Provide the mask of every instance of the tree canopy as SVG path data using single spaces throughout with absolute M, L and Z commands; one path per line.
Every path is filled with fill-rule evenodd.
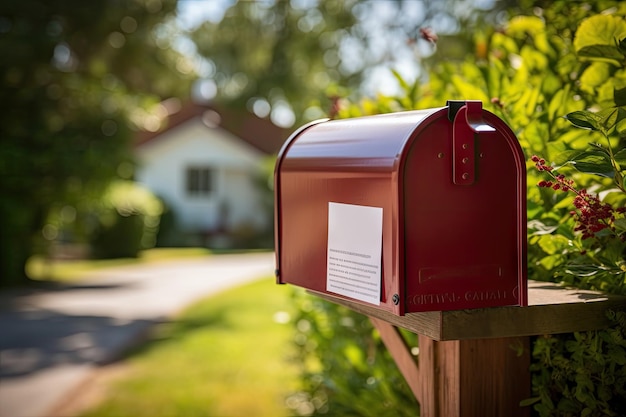
M 175 11 L 176 0 L 97 0 L 85 2 L 79 0 L 47 1 L 26 0 L 18 2 L 3 2 L 0 8 L 0 81 L 4 106 L 0 115 L 1 135 L 0 159 L 0 285 L 23 282 L 25 261 L 42 239 L 41 231 L 51 207 L 56 201 L 66 201 L 76 205 L 100 191 L 105 183 L 116 177 L 128 178 L 131 174 L 129 143 L 134 128 L 149 128 L 155 123 L 150 109 L 163 98 L 176 94 L 187 93 L 192 70 L 186 59 L 170 47 L 166 22 Z
M 360 37 L 353 29 L 357 20 L 351 10 L 357 1 L 324 0 L 311 7 L 292 7 L 292 2 L 237 2 L 227 10 L 220 23 L 206 22 L 190 33 L 199 53 L 209 61 L 211 66 L 210 76 L 216 85 L 220 100 L 239 107 L 249 106 L 261 115 L 273 109 L 276 120 L 277 112 L 303 114 L 312 105 L 318 107 L 317 118 L 323 115 L 320 106 L 325 99 L 326 92 L 332 84 L 355 88 L 360 80 L 360 71 L 349 69 L 339 58 L 340 43 L 348 35 Z M 292 124 L 295 118 L 290 115 L 291 121 L 284 124 Z
M 420 63 L 433 54 L 432 37 L 439 33 L 439 41 L 445 45 L 435 59 L 446 59 L 441 57 L 462 57 L 471 45 L 470 39 L 458 35 L 475 27 L 481 21 L 494 19 L 498 11 L 509 3 L 484 1 L 477 6 L 465 7 L 464 2 L 457 0 L 430 2 L 365 2 L 354 0 L 300 0 L 294 1 L 259 2 L 235 1 L 225 11 L 223 18 L 217 22 L 207 21 L 189 32 L 198 52 L 206 61 L 206 76 L 216 92 L 215 100 L 241 108 L 247 107 L 261 116 L 269 115 L 280 123 L 291 125 L 326 116 L 331 109 L 333 97 L 345 96 L 360 89 L 366 79 L 370 85 L 374 72 L 390 73 L 390 69 L 411 71 L 413 76 L 419 76 Z M 381 85 L 370 86 L 377 92 L 385 86 Z M 280 114 L 289 116 L 281 121 Z

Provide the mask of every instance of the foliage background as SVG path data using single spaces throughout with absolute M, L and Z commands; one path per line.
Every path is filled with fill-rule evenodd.
M 189 92 L 193 69 L 184 57 L 170 46 L 164 24 L 175 12 L 176 0 L 97 0 L 86 2 L 75 0 L 52 1 L 26 0 L 0 3 L 0 88 L 4 105 L 0 117 L 1 134 L 0 161 L 0 285 L 17 285 L 27 282 L 24 266 L 29 256 L 42 250 L 52 231 L 49 227 L 47 236 L 42 230 L 53 209 L 59 217 L 66 206 L 65 214 L 95 205 L 109 182 L 116 179 L 131 179 L 133 172 L 130 141 L 136 129 L 153 128 L 158 102 L 164 98 Z
M 567 175 L 579 189 L 588 189 L 616 209 L 624 206 L 622 154 L 624 143 L 622 88 L 626 87 L 626 50 L 620 41 L 626 38 L 626 4 L 612 1 L 580 2 L 538 2 L 523 2 L 518 9 L 511 10 L 505 24 L 496 28 L 486 27 L 474 34 L 474 52 L 459 62 L 439 62 L 430 69 L 427 83 L 409 83 L 396 73 L 404 92 L 396 97 L 381 96 L 356 102 L 342 101 L 337 117 L 352 117 L 376 113 L 443 106 L 447 99 L 478 99 L 491 111 L 507 122 L 517 135 L 528 157 L 537 154 L 554 164 L 556 175 Z M 624 312 L 610 312 L 609 317 L 616 325 L 606 330 L 536 337 L 533 342 L 532 397 L 522 403 L 539 416 L 618 416 L 626 414 L 626 319 Z M 620 215 L 617 211 L 609 229 L 585 240 L 575 229 L 580 215 L 573 205 L 575 193 L 535 185 L 547 174 L 536 170 L 529 158 L 528 167 L 528 253 L 529 279 L 549 281 L 625 295 L 625 247 Z M 342 351 L 344 361 L 356 346 L 369 352 L 368 344 L 378 341 L 370 326 L 346 311 L 324 307 L 312 313 L 303 308 L 304 316 L 321 330 L 307 334 L 303 344 L 324 347 L 315 350 L 319 363 L 310 365 L 313 356 L 309 349 L 302 348 L 301 359 L 306 369 L 305 375 L 311 382 L 307 395 L 315 409 L 314 415 L 348 409 L 362 398 L 361 394 L 379 374 L 394 382 L 398 373 L 377 361 L 369 361 L 369 376 L 360 373 L 359 368 L 337 370 L 333 357 Z M 407 409 L 406 388 L 399 382 L 393 389 L 378 393 L 382 406 L 370 405 L 364 415 L 386 415 L 390 403 L 397 409 Z M 327 323 L 351 323 L 353 344 L 344 339 L 348 330 L 341 328 L 329 333 Z M 596 120 L 595 128 L 583 130 L 572 125 L 568 119 L 577 125 L 589 128 L 591 121 Z M 596 114 L 606 110 L 604 117 L 597 121 Z

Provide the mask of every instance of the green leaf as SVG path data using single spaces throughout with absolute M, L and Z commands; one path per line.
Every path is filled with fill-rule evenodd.
M 621 218 L 614 220 L 614 225 L 617 231 L 620 232 L 626 231 L 626 219 L 622 218 Z
M 600 45 L 589 45 L 581 48 L 578 52 L 578 56 L 581 58 L 589 58 L 595 60 L 614 63 L 618 63 L 625 58 L 624 56 L 616 46 Z
M 581 154 L 581 151 L 577 150 L 569 150 L 560 152 L 553 157 L 552 161 L 556 169 L 560 169 L 564 166 L 573 164 L 573 162 L 577 156 Z
M 575 169 L 582 172 L 604 176 L 610 178 L 614 178 L 614 170 L 609 156 L 605 152 L 597 150 L 592 150 L 590 151 L 582 152 L 571 161 Z
M 602 62 L 594 62 L 586 68 L 580 77 L 581 88 L 588 93 L 593 94 L 596 88 L 597 88 L 607 81 L 610 76 L 610 68 L 609 64 Z
M 623 38 L 619 43 L 618 47 L 621 52 L 626 56 L 626 38 Z
M 562 254 L 552 254 L 554 255 L 549 255 L 544 257 L 540 259 L 539 263 L 540 265 L 548 270 L 551 270 L 557 267 L 563 263 L 564 258 Z
M 399 72 L 393 69 L 391 69 L 391 71 L 394 77 L 398 82 L 401 87 L 405 92 L 409 91 L 410 87 L 406 81 Z
M 420 85 L 419 78 L 413 83 L 413 84 L 410 91 L 408 92 L 408 96 L 411 100 L 413 105 L 418 96 L 419 88 L 421 84 Z
M 521 401 L 520 400 L 519 406 L 522 407 L 526 407 L 534 404 L 540 401 L 542 399 L 539 397 L 530 397 L 532 398 L 525 399 Z
M 534 45 L 538 51 L 540 51 L 544 54 L 551 54 L 552 50 L 550 46 L 546 32 L 546 24 L 544 20 L 538 17 L 532 16 L 516 16 L 509 21 L 507 29 L 507 34 L 514 37 L 519 38 L 523 37 L 527 35 L 531 36 L 534 41 Z
M 608 150 L 600 144 L 599 143 L 591 142 L 590 141 L 589 145 L 596 150 L 605 153 L 606 155 L 610 155 Z
M 617 134 L 624 135 L 626 132 L 626 108 L 622 107 L 618 107 L 616 112 L 614 124 L 615 130 L 619 133 Z M 615 100 L 617 101 L 617 97 Z
M 615 88 L 614 91 L 614 99 L 615 105 L 619 107 L 624 106 L 626 106 L 626 87 L 621 89 Z
M 618 120 L 619 114 L 619 109 L 615 108 L 609 108 L 597 112 L 596 114 L 600 121 L 601 131 L 606 135 L 614 128 Z
M 534 16 L 525 16 L 522 15 L 513 17 L 508 23 L 507 34 L 512 36 L 519 37 L 524 36 L 527 34 L 533 34 L 541 33 L 545 31 L 545 22 L 541 18 Z
M 574 39 L 574 48 L 579 55 L 588 58 L 602 58 L 620 61 L 625 57 L 621 52 L 622 49 L 618 46 L 626 36 L 626 21 L 621 17 L 610 15 L 595 15 L 582 22 L 579 26 Z M 607 45 L 610 48 L 602 48 Z
M 552 121 L 556 118 L 557 114 L 561 115 L 566 112 L 564 110 L 566 105 L 569 98 L 569 94 L 570 86 L 566 85 L 565 87 L 556 91 L 556 92 L 550 101 L 548 108 L 548 112 L 549 120 Z
M 557 235 L 542 235 L 538 243 L 542 250 L 549 255 L 559 254 L 570 247 L 570 241 L 565 237 L 561 235 L 555 234 Z
M 596 275 L 600 272 L 596 265 L 578 264 L 568 264 L 565 268 L 565 273 L 573 275 L 579 277 L 588 277 Z
M 585 111 L 583 110 L 570 113 L 565 116 L 566 119 L 576 126 L 582 128 L 602 132 L 606 137 L 615 128 L 619 126 L 621 128 L 626 129 L 626 126 L 623 121 L 626 117 L 626 110 L 613 107 L 596 112 Z
M 609 356 L 611 360 L 619 365 L 625 365 L 626 363 L 626 350 L 617 345 L 615 345 L 610 348 L 609 352 Z
M 450 78 L 455 88 L 458 90 L 460 99 L 471 99 L 480 100 L 484 102 L 489 102 L 491 98 L 487 96 L 483 87 L 467 80 L 463 76 L 455 74 Z
M 569 113 L 565 117 L 566 119 L 576 126 L 580 128 L 589 129 L 599 131 L 601 131 L 599 124 L 599 119 L 594 113 L 587 111 L 577 111 Z

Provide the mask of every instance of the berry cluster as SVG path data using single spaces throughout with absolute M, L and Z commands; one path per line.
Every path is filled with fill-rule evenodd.
M 547 165 L 545 160 L 535 155 L 530 158 L 535 164 L 538 171 L 547 172 L 553 180 L 541 180 L 537 185 L 544 188 L 551 188 L 556 191 L 573 192 L 576 196 L 573 203 L 576 210 L 572 210 L 570 213 L 574 218 L 577 224 L 574 230 L 582 232 L 582 238 L 585 239 L 595 237 L 597 233 L 608 228 L 615 236 L 615 229 L 613 225 L 615 220 L 615 215 L 626 212 L 626 208 L 622 208 L 614 209 L 611 205 L 601 202 L 598 196 L 589 194 L 586 189 L 578 190 L 574 187 L 574 181 L 566 178 L 563 174 L 555 175 L 553 171 L 553 167 Z
M 609 229 L 614 232 L 613 222 L 615 221 L 615 213 L 624 213 L 624 208 L 620 208 L 616 210 L 608 204 L 601 202 L 597 196 L 588 194 L 586 189 L 581 189 L 577 194 L 573 203 L 578 211 L 574 211 L 570 212 L 575 218 L 578 224 L 574 230 L 582 232 L 583 239 L 594 237 L 594 235 L 602 230 Z
M 553 181 L 547 180 L 542 180 L 538 183 L 538 187 L 551 188 L 556 191 L 561 190 L 565 192 L 572 191 L 576 193 L 576 191 L 573 187 L 574 181 L 566 178 L 563 174 L 555 175 L 552 171 L 554 167 L 546 165 L 546 161 L 538 156 L 534 155 L 531 159 L 535 164 L 538 171 L 548 172 L 551 177 L 552 177 Z

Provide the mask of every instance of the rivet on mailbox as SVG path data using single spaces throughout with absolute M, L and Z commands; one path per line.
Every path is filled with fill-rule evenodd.
M 287 140 L 279 154 L 275 170 L 275 233 L 277 282 L 294 284 L 316 292 L 374 306 L 398 315 L 412 312 L 451 310 L 527 304 L 526 229 L 526 179 L 525 158 L 514 133 L 500 118 L 483 109 L 481 101 L 449 101 L 446 107 L 338 120 L 322 120 L 303 126 Z

